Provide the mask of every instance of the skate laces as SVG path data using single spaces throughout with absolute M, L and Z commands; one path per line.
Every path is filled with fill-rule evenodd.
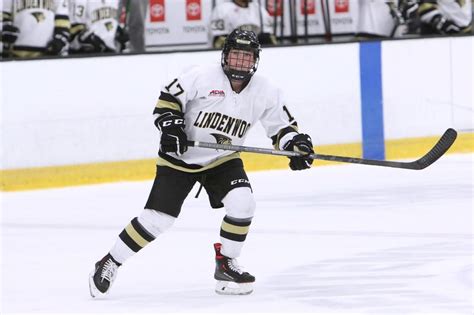
M 236 272 L 240 274 L 243 274 L 242 268 L 243 267 L 238 264 L 237 259 L 233 258 L 228 260 L 228 265 L 232 271 Z
M 102 268 L 101 276 L 101 280 L 105 280 L 104 279 L 110 282 L 112 282 L 115 277 L 118 266 L 111 260 L 113 259 L 108 259 Z

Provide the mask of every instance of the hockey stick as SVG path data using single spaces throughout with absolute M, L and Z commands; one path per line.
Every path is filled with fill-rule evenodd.
M 420 170 L 425 168 L 432 164 L 442 156 L 451 146 L 454 142 L 457 136 L 457 133 L 453 128 L 448 128 L 431 150 L 418 160 L 410 162 L 404 162 L 377 160 L 330 155 L 316 154 L 312 154 L 309 156 L 313 159 L 358 164 L 397 168 L 415 170 Z M 304 154 L 298 152 L 277 150 L 264 148 L 252 147 L 233 145 L 213 143 L 193 141 L 188 141 L 188 146 L 204 148 L 226 150 L 230 151 L 255 153 L 273 155 L 292 157 L 303 156 Z
M 329 4 L 327 0 L 321 0 L 321 4 L 323 21 L 325 30 L 325 40 L 329 42 L 332 42 L 332 37 L 331 22 L 330 9 Z

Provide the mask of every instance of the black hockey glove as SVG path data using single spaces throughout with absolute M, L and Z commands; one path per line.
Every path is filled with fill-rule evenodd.
M 20 31 L 19 28 L 12 24 L 13 23 L 9 21 L 7 22 L 3 22 L 1 36 L 1 41 L 5 44 L 11 45 L 12 44 L 17 40 L 18 35 Z
M 88 53 L 94 53 L 111 52 L 113 51 L 109 48 L 108 48 L 104 41 L 98 36 L 88 31 L 82 31 L 78 36 L 78 40 L 81 46 L 80 51 Z
M 68 54 L 69 44 L 69 32 L 63 29 L 56 29 L 54 30 L 53 39 L 48 43 L 47 48 L 47 53 L 51 55 L 64 56 Z
M 120 52 L 124 51 L 127 47 L 127 43 L 129 42 L 130 38 L 130 37 L 126 29 L 125 29 L 118 25 L 115 37 L 115 39 L 118 45 L 118 52 Z
M 311 139 L 308 134 L 297 134 L 293 139 L 287 142 L 283 149 L 287 151 L 292 151 L 306 153 L 306 156 L 294 157 L 290 157 L 290 161 L 289 165 L 292 170 L 302 170 L 310 168 L 314 160 L 308 155 L 314 153 L 313 146 Z
M 155 124 L 162 133 L 160 143 L 160 151 L 165 153 L 168 152 L 176 153 L 177 155 L 181 155 L 187 151 L 187 136 L 184 130 L 185 128 L 185 120 L 183 115 L 174 114 L 170 112 L 166 112 L 158 117 L 155 122 Z
M 433 17 L 430 22 L 430 26 L 432 27 L 434 31 L 440 34 L 456 34 L 460 32 L 461 31 L 460 27 L 456 25 L 456 24 L 449 20 L 448 20 L 440 14 L 438 14 Z

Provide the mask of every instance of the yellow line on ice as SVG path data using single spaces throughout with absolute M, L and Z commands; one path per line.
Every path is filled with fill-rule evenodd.
M 156 159 L 145 159 L 141 160 L 124 161 L 48 167 L 0 170 L 0 191 L 15 191 L 73 186 L 106 183 L 124 181 L 140 181 L 153 179 L 156 171 L 155 167 Z M 386 159 L 390 160 L 419 158 L 429 150 L 437 141 L 438 137 L 416 138 L 392 140 L 386 141 Z M 247 171 L 257 171 L 288 168 L 288 159 L 283 157 L 248 153 L 241 153 Z M 323 154 L 358 157 L 362 156 L 362 148 L 360 143 L 350 143 L 348 144 L 326 145 L 316 146 L 316 152 Z M 460 133 L 455 143 L 448 153 L 469 153 L 474 152 L 474 133 Z M 319 166 L 331 164 L 336 164 L 336 162 L 320 161 L 314 161 L 314 166 Z

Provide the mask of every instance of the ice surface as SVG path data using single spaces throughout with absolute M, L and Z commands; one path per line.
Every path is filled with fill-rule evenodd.
M 148 313 L 179 312 L 192 313 L 303 312 L 341 314 L 353 313 L 370 314 L 473 314 L 473 154 L 447 155 L 425 170 L 415 171 L 356 165 L 344 165 L 321 167 L 302 172 L 276 171 L 249 173 L 257 203 L 257 210 L 240 262 L 258 278 L 251 296 L 221 296 L 214 293 L 214 261 L 212 243 L 219 240 L 219 229 L 224 210 L 210 210 L 205 192 L 197 199 L 193 198 L 197 185 L 190 194 L 174 227 L 128 261 L 121 267 L 113 289 L 105 299 L 97 300 L 89 297 L 87 277 L 95 262 L 109 250 L 119 233 L 143 209 L 152 181 L 132 182 L 1 194 L 2 236 L 1 281 L 1 313 Z

